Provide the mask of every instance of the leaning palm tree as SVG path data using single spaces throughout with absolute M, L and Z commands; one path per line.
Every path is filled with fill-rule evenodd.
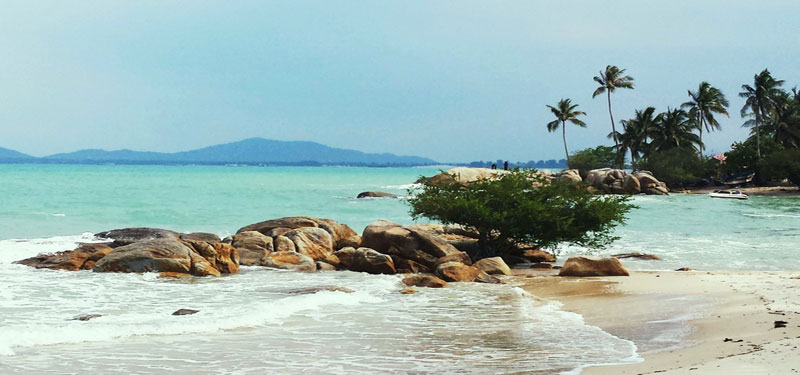
M 696 121 L 699 130 L 700 150 L 701 154 L 704 148 L 702 140 L 704 127 L 709 132 L 713 130 L 720 130 L 721 126 L 714 116 L 714 113 L 721 114 L 728 116 L 727 108 L 729 103 L 722 92 L 705 81 L 701 82 L 696 92 L 688 91 L 688 95 L 692 99 L 682 104 L 680 108 L 689 109 L 690 117 Z
M 649 107 L 643 110 L 636 110 L 634 118 L 627 120 L 622 120 L 623 132 L 616 135 L 620 142 L 623 148 L 629 150 L 631 157 L 631 162 L 635 163 L 646 151 L 648 146 L 648 139 L 655 126 L 655 119 L 654 114 L 655 108 Z M 613 138 L 614 134 L 609 134 L 608 137 Z
M 746 99 L 745 105 L 741 108 L 741 117 L 754 117 L 755 121 L 752 123 L 755 127 L 755 131 L 758 157 L 761 158 L 760 145 L 760 131 L 759 127 L 764 123 L 764 118 L 769 115 L 775 106 L 775 100 L 781 90 L 779 87 L 785 82 L 782 80 L 775 80 L 767 68 L 760 73 L 754 76 L 754 86 L 742 85 L 742 91 L 739 96 Z M 750 126 L 747 122 L 744 126 Z
M 571 99 L 561 99 L 555 107 L 548 105 L 547 106 L 556 118 L 556 120 L 552 121 L 547 124 L 547 128 L 549 132 L 555 132 L 561 125 L 567 164 L 569 167 L 569 152 L 567 146 L 565 131 L 566 127 L 566 122 L 568 121 L 583 128 L 587 125 L 576 116 L 585 115 L 585 112 L 576 110 L 579 104 L 572 104 Z
M 593 98 L 605 92 L 607 95 L 609 115 L 611 120 L 612 130 L 612 134 L 614 134 L 614 139 L 617 152 L 619 154 L 619 141 L 616 135 L 615 123 L 613 117 L 610 95 L 618 88 L 634 89 L 634 79 L 630 76 L 623 76 L 625 69 L 620 69 L 616 66 L 608 65 L 605 70 L 600 72 L 600 75 L 593 78 L 600 86 L 593 93 Z
M 653 128 L 650 133 L 651 141 L 651 151 L 663 151 L 675 149 L 686 149 L 697 150 L 700 143 L 698 135 L 693 132 L 695 125 L 687 112 L 681 109 L 670 109 L 668 108 L 666 112 L 660 113 L 655 119 Z

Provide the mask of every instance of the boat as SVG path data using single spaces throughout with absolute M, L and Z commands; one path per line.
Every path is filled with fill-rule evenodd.
M 708 194 L 710 198 L 717 198 L 738 199 L 745 200 L 749 198 L 748 195 L 743 193 L 738 190 L 716 190 Z

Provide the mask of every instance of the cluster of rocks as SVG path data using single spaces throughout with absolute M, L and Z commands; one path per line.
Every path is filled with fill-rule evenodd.
M 648 171 L 638 171 L 630 173 L 620 169 L 603 168 L 589 171 L 583 179 L 578 169 L 570 169 L 555 173 L 548 170 L 538 170 L 536 176 L 549 181 L 572 182 L 579 183 L 584 182 L 589 188 L 598 193 L 609 194 L 631 194 L 666 195 L 670 192 L 665 183 L 661 182 Z M 458 167 L 439 174 L 431 178 L 433 182 L 454 179 L 459 182 L 464 183 L 475 181 L 479 179 L 488 179 L 497 178 L 509 172 L 508 171 L 479 168 Z

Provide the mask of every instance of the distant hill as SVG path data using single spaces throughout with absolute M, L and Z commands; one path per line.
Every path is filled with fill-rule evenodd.
M 31 156 L 14 150 L 4 148 L 0 148 L 0 161 L 17 161 L 33 159 L 35 158 Z
M 212 146 L 194 150 L 172 153 L 144 152 L 128 150 L 109 151 L 94 149 L 52 155 L 42 158 L 40 162 L 59 163 L 114 163 L 137 164 L 264 164 L 289 165 L 337 165 L 402 166 L 435 164 L 435 160 L 413 156 L 400 156 L 388 153 L 373 154 L 352 150 L 333 148 L 315 142 L 270 140 L 261 138 L 251 138 L 236 142 Z

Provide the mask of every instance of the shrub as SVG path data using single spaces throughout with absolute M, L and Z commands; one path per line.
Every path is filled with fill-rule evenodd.
M 648 153 L 647 157 L 639 160 L 635 163 L 634 168 L 642 170 L 648 170 L 661 181 L 666 183 L 671 188 L 700 185 L 705 183 L 706 179 L 714 180 L 719 163 L 714 159 L 698 155 L 696 151 L 691 149 L 672 149 L 663 151 L 652 151 Z
M 594 148 L 587 148 L 577 152 L 570 157 L 569 168 L 578 169 L 582 177 L 585 177 L 588 172 L 593 169 L 606 168 L 612 168 L 617 164 L 616 159 L 617 155 L 613 147 L 602 146 L 598 146 Z
M 790 149 L 772 153 L 763 159 L 760 164 L 761 169 L 765 178 L 773 180 L 780 180 L 787 179 L 794 185 L 800 186 L 800 150 L 796 149 Z

